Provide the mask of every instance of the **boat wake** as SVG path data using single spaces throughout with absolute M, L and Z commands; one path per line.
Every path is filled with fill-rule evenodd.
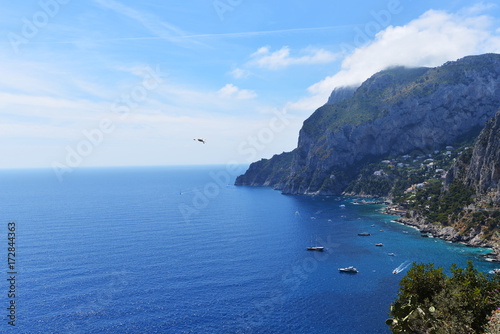
M 398 274 L 406 269 L 406 268 L 412 263 L 408 260 L 399 265 L 398 267 L 393 270 L 393 274 Z

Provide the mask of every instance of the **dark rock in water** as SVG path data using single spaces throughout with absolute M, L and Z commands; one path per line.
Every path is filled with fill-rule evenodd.
M 475 131 L 479 132 L 487 120 L 494 116 L 500 105 L 500 54 L 486 54 L 479 56 L 471 56 L 433 68 L 408 68 L 398 67 L 379 72 L 367 80 L 349 97 L 350 91 L 335 90 L 330 99 L 331 104 L 326 104 L 315 111 L 304 123 L 299 135 L 298 147 L 285 157 L 279 156 L 252 164 L 246 173 L 237 179 L 236 184 L 273 186 L 287 194 L 313 194 L 340 195 L 364 164 L 384 156 L 404 154 L 413 150 L 433 150 L 442 148 L 460 137 Z M 496 171 L 492 171 L 492 176 L 497 177 Z

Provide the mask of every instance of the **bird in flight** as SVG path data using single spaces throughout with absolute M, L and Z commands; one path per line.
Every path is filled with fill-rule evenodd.
M 205 139 L 201 138 L 197 138 L 193 139 L 193 140 L 201 142 L 204 144 L 205 144 Z

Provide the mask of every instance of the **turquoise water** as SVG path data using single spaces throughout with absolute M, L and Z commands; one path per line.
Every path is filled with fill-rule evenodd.
M 234 175 L 229 176 L 224 166 L 81 169 L 68 174 L 61 183 L 51 170 L 0 171 L 0 240 L 4 240 L 0 286 L 0 302 L 4 311 L 9 303 L 7 275 L 7 222 L 16 222 L 16 332 L 27 333 L 378 333 L 389 333 L 385 322 L 389 306 L 396 296 L 399 282 L 407 270 L 395 276 L 392 272 L 395 268 L 409 262 L 432 262 L 449 270 L 452 263 L 464 266 L 469 258 L 483 272 L 496 267 L 477 256 L 487 250 L 470 248 L 430 238 L 421 238 L 417 230 L 390 221 L 395 218 L 382 214 L 378 205 L 353 205 L 352 199 L 329 197 L 285 196 L 266 187 L 233 187 Z M 328 250 L 322 253 L 305 251 L 305 247 L 315 243 L 326 246 Z M 360 271 L 355 275 L 339 273 L 338 268 L 353 265 Z M 3 315 L 2 331 L 13 330 Z M 361 232 L 370 232 L 369 238 L 356 236 Z

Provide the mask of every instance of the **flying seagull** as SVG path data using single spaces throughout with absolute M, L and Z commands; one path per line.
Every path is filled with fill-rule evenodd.
M 201 142 L 204 144 L 205 144 L 205 139 L 201 138 L 197 138 L 193 139 L 193 140 Z

